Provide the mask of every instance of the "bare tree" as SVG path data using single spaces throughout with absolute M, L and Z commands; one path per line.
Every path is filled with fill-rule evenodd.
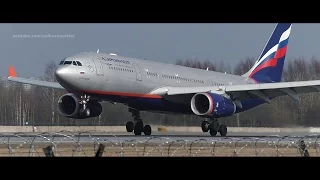
M 216 71 L 216 65 L 210 61 L 208 60 L 206 60 L 202 62 L 200 60 L 196 59 L 193 60 L 191 59 L 182 60 L 184 59 L 179 59 L 176 61 L 176 65 L 178 65 L 188 67 L 200 69 L 205 69 L 209 68 L 207 69 L 211 71 Z
M 240 62 L 235 66 L 234 70 L 234 74 L 236 75 L 240 75 L 244 74 L 250 70 L 253 66 L 255 64 L 255 60 L 252 58 L 247 57 L 245 60 L 240 60 Z
M 46 104 L 50 105 L 50 113 L 51 115 L 45 117 L 47 117 L 51 119 L 51 123 L 52 125 L 55 124 L 56 115 L 57 107 L 57 99 L 62 95 L 60 90 L 57 90 L 53 88 L 49 88 L 41 87 L 37 89 L 39 89 L 42 93 L 41 94 L 42 96 L 41 100 Z M 45 81 L 56 82 L 55 75 L 55 71 L 57 68 L 58 67 L 56 62 L 54 61 L 49 61 L 46 65 L 45 73 L 44 74 L 43 78 Z

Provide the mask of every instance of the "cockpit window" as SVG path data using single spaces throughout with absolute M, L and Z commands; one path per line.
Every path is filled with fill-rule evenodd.
M 65 60 L 67 59 L 65 58 L 64 58 L 60 61 L 59 65 L 63 65 Z
M 72 63 L 72 61 L 66 61 L 65 60 L 64 65 L 68 65 Z
M 66 57 L 65 59 L 61 60 L 59 64 L 60 65 L 69 65 L 82 66 L 82 64 L 78 61 L 65 61 Z

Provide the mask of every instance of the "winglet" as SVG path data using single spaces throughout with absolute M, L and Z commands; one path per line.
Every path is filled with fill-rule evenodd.
M 9 68 L 9 72 L 8 76 L 11 77 L 17 77 L 17 74 L 13 66 L 10 66 Z

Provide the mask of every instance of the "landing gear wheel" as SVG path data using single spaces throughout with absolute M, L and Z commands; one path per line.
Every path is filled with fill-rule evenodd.
M 210 135 L 212 136 L 216 136 L 217 134 L 217 130 L 213 128 L 211 128 L 210 131 Z
M 221 126 L 220 124 L 219 131 L 220 135 L 222 136 L 226 136 L 227 134 L 227 126 L 223 124 Z
M 86 108 L 84 111 L 85 116 L 88 117 L 89 117 L 91 112 L 89 108 Z
M 140 121 L 136 122 L 136 123 L 134 127 L 134 134 L 137 135 L 141 135 L 141 134 L 143 130 L 143 123 Z
M 151 126 L 149 125 L 145 125 L 143 129 L 145 135 L 149 135 L 147 136 L 151 135 Z
M 130 121 L 126 123 L 126 128 L 127 132 L 132 132 L 134 129 L 134 123 Z
M 202 131 L 204 132 L 208 132 L 209 130 L 209 124 L 211 124 L 207 121 L 203 121 L 201 125 Z
M 140 113 L 139 110 L 133 109 L 134 108 L 129 108 L 129 112 L 131 112 L 132 116 L 133 118 L 134 116 L 134 119 L 135 123 L 134 128 L 133 130 L 135 135 L 141 135 L 142 133 L 142 132 L 146 135 L 151 135 L 151 127 L 150 125 L 146 125 L 144 126 L 142 121 L 140 117 Z M 130 128 L 132 124 L 130 123 L 132 122 L 128 122 L 126 126 L 127 128 L 127 131 L 129 132 L 128 130 L 132 130 Z
M 210 130 L 210 135 L 212 136 L 216 136 L 219 129 L 219 122 L 218 121 L 215 121 L 211 122 L 209 126 Z

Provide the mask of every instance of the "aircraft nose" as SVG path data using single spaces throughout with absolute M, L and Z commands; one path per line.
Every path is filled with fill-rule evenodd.
M 66 76 L 68 73 L 68 69 L 65 67 L 58 67 L 55 72 L 55 74 L 57 81 L 61 82 L 59 81 L 65 81 Z

